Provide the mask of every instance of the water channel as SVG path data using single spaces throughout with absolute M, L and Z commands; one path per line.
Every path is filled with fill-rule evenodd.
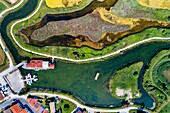
M 70 63 L 61 61 L 57 61 L 56 67 L 54 70 L 40 71 L 37 72 L 33 71 L 29 71 L 21 69 L 21 70 L 23 74 L 24 75 L 30 72 L 39 76 L 39 81 L 31 86 L 32 88 L 37 87 L 50 88 L 54 88 L 59 90 L 71 92 L 73 95 L 79 98 L 88 105 L 96 106 L 101 107 L 107 107 L 111 105 L 116 106 L 120 106 L 122 101 L 121 99 L 117 99 L 113 97 L 108 93 L 104 87 L 105 82 L 106 83 L 116 70 L 127 65 L 135 62 L 140 61 L 144 62 L 144 65 L 140 73 L 140 76 L 138 80 L 139 88 L 142 94 L 141 98 L 134 99 L 135 103 L 144 104 L 147 108 L 151 108 L 153 104 L 153 100 L 143 88 L 142 85 L 142 79 L 146 68 L 153 56 L 163 49 L 169 49 L 170 47 L 170 43 L 166 42 L 154 42 L 139 46 L 133 49 L 128 51 L 121 55 L 116 56 L 108 59 L 101 62 L 78 64 L 74 63 Z M 0 30 L 3 38 L 11 52 L 12 52 L 13 56 L 17 63 L 21 62 L 24 58 L 18 54 L 17 50 L 14 46 L 7 34 L 7 25 L 14 20 L 15 20 L 26 17 L 28 15 L 35 9 L 37 4 L 37 0 L 29 0 L 24 7 L 23 7 L 19 10 L 6 16 L 4 20 L 2 22 L 0 26 Z M 100 72 L 100 77 L 98 81 L 95 81 L 94 79 L 96 72 Z

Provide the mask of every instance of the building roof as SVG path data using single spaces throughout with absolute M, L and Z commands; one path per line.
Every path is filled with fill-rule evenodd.
M 20 113 L 22 111 L 19 105 L 17 104 L 13 105 L 11 108 L 10 106 L 10 110 L 14 113 Z
M 21 113 L 28 113 L 25 109 L 20 112 Z
M 43 66 L 43 60 L 31 60 L 30 62 L 26 64 L 26 67 L 37 68 L 42 68 Z
M 27 101 L 30 105 L 31 106 L 33 107 L 37 102 L 37 99 L 29 98 L 28 97 Z
M 40 103 L 36 102 L 38 103 L 34 104 L 33 108 L 37 111 L 39 111 L 41 107 Z
M 86 109 L 78 108 L 77 109 L 74 113 L 86 113 Z
M 10 109 L 9 108 L 5 110 L 4 109 L 4 113 L 12 113 Z
M 55 107 L 55 102 L 50 102 L 49 106 L 50 104 L 50 109 L 51 113 L 55 113 L 56 111 L 56 107 L 55 109 L 56 105 Z
M 4 98 L 1 92 L 0 93 L 0 100 L 3 100 Z
M 37 100 L 37 99 L 32 98 L 28 98 L 27 101 L 32 108 L 38 113 L 48 113 L 48 111 L 45 111 L 45 110 Z
M 24 64 L 23 68 L 30 69 L 54 69 L 55 68 L 55 64 L 53 63 L 49 63 L 49 61 L 37 60 L 32 60 L 29 62 Z
M 52 70 L 53 68 L 54 70 L 55 66 L 54 64 L 50 64 L 49 66 Z

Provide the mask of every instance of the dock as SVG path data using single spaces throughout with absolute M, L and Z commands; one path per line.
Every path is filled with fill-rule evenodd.
M 96 73 L 95 80 L 98 80 L 98 78 L 100 74 L 101 73 Z

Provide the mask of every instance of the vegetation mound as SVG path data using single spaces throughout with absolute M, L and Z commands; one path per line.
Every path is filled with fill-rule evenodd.
M 137 80 L 139 76 L 140 71 L 143 65 L 142 61 L 137 63 L 133 64 L 129 66 L 119 70 L 116 72 L 115 73 L 109 81 L 109 90 L 111 94 L 112 92 L 112 95 L 118 97 L 116 96 L 125 97 L 127 96 L 131 98 L 137 97 L 141 96 L 139 94 L 138 88 L 138 84 Z M 132 95 L 127 93 L 129 93 L 132 92 Z M 129 95 L 126 95 L 127 94 Z M 130 95 L 132 96 L 129 96 Z

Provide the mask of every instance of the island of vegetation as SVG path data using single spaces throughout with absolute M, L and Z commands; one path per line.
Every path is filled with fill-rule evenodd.
M 144 87 L 149 94 L 153 97 L 156 103 L 157 108 L 153 110 L 159 113 L 161 109 L 170 103 L 170 91 L 169 93 L 170 88 L 169 79 L 170 77 L 168 72 L 169 72 L 170 65 L 169 63 L 170 51 L 168 50 L 164 50 L 157 54 L 152 60 L 150 64 L 149 69 L 147 69 L 145 74 L 144 81 L 143 83 Z
M 128 99 L 139 98 L 140 94 L 139 90 L 138 89 L 138 78 L 140 73 L 141 67 L 142 69 L 143 63 L 141 62 L 137 62 L 139 63 L 135 63 L 122 69 L 117 71 L 111 78 L 109 81 L 109 92 L 114 96 L 120 98 L 126 98 Z
M 19 23 L 15 26 L 13 30 L 17 40 L 24 48 L 28 48 L 34 51 L 42 53 L 47 53 L 51 55 L 63 56 L 64 57 L 76 59 L 83 59 L 98 56 L 104 55 L 111 52 L 122 48 L 139 41 L 150 38 L 154 36 L 169 37 L 169 29 L 159 27 L 169 27 L 168 19 L 170 14 L 170 11 L 166 10 L 158 9 L 157 10 L 149 8 L 142 6 L 136 1 L 129 1 L 125 0 L 115 1 L 107 0 L 103 2 L 93 1 L 93 2 L 89 0 L 81 2 L 77 5 L 71 7 L 61 8 L 49 8 L 44 0 L 39 10 L 43 9 L 43 12 L 38 12 L 32 17 L 26 21 Z M 95 24 L 96 27 L 90 27 L 89 24 L 83 24 L 84 23 L 88 19 L 91 19 L 87 22 L 99 23 L 103 21 L 102 25 L 104 25 L 103 27 L 99 26 L 101 24 Z M 68 27 L 65 28 L 62 24 L 67 21 Z M 79 31 L 79 26 L 83 25 L 84 29 Z M 73 30 L 71 26 L 74 25 L 73 24 L 76 25 Z M 110 29 L 107 25 L 113 25 Z M 101 29 L 104 32 L 96 32 Z M 114 26 L 118 27 L 115 30 Z M 75 47 L 69 47 L 73 45 Z M 121 7 L 125 7 L 121 9 Z M 164 15 L 160 14 L 164 13 Z M 50 34 L 46 32 L 52 33 Z M 60 28 L 61 30 L 57 29 Z M 95 32 L 93 31 L 98 30 Z M 80 47 L 82 48 L 75 48 Z M 95 50 L 100 49 L 102 50 Z

